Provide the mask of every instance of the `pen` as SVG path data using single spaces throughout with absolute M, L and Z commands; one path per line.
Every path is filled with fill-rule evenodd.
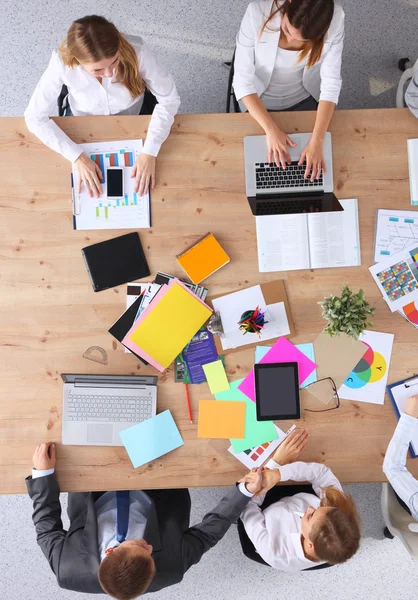
M 187 384 L 184 384 L 185 388 L 186 397 L 188 410 L 189 418 L 191 423 L 193 423 L 192 416 L 192 414 L 190 400 L 188 386 Z

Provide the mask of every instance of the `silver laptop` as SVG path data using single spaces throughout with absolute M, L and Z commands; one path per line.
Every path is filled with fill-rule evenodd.
M 119 432 L 139 422 L 156 415 L 157 385 L 158 378 L 153 376 L 93 375 L 83 374 L 61 374 L 64 384 L 63 394 L 62 431 L 62 443 L 69 445 L 122 446 Z
M 324 156 L 326 167 L 326 173 L 322 172 L 320 178 L 312 182 L 304 177 L 306 165 L 297 165 L 302 152 L 309 142 L 312 134 L 308 133 L 293 134 L 288 136 L 296 143 L 295 147 L 288 146 L 291 162 L 285 169 L 267 161 L 267 153 L 266 136 L 248 136 L 244 138 L 245 175 L 246 181 L 246 192 L 252 211 L 254 215 L 293 214 L 311 212 L 330 212 L 344 210 L 333 193 L 333 179 L 331 134 L 327 131 L 324 143 Z

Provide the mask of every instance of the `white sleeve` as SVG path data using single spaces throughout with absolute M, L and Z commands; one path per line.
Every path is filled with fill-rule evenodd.
M 345 32 L 344 29 L 344 13 L 341 7 L 341 19 L 330 49 L 327 52 L 321 64 L 320 72 L 321 80 L 319 101 L 329 101 L 337 104 L 342 85 L 341 70 L 343 44 Z
M 405 101 L 408 107 L 414 115 L 416 117 L 418 117 L 418 72 L 416 72 L 414 76 L 411 80 L 406 91 L 405 96 Z
M 323 494 L 322 489 L 327 487 L 332 486 L 342 492 L 343 491 L 340 483 L 331 470 L 323 464 L 315 463 L 296 462 L 281 466 L 271 459 L 265 466 L 271 469 L 276 468 L 280 470 L 282 482 L 287 481 L 302 482 L 306 481 L 311 483 L 314 490 L 318 497 L 322 498 Z
M 252 2 L 248 6 L 242 21 L 236 40 L 233 85 L 234 90 L 237 100 L 249 95 L 256 93 L 255 82 L 255 45 L 257 34 L 255 30 L 253 13 L 254 9 Z
M 388 447 L 383 464 L 383 470 L 393 488 L 396 492 L 409 507 L 415 518 L 418 519 L 418 482 L 408 471 L 406 467 L 406 459 L 410 441 L 414 436 L 418 428 L 418 419 L 412 417 L 406 414 L 402 414 Z
M 73 163 L 82 153 L 82 149 L 66 135 L 50 117 L 57 103 L 57 100 L 64 82 L 63 77 L 63 72 L 64 66 L 56 51 L 54 50 L 47 68 L 41 77 L 35 89 L 24 114 L 26 124 L 30 132 L 37 136 L 46 146 L 62 155 Z
M 32 479 L 34 479 L 46 476 L 53 474 L 55 470 L 54 468 L 42 470 L 38 470 L 34 468 L 32 470 Z
M 168 136 L 176 114 L 180 105 L 180 98 L 177 92 L 176 86 L 173 78 L 166 68 L 160 64 L 148 46 L 143 42 L 138 58 L 140 75 L 151 92 L 157 98 L 158 102 L 153 111 L 144 145 L 144 153 L 154 156 L 157 156 L 161 146 Z

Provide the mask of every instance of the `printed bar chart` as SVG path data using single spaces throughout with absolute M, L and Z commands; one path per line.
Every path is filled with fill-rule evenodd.
M 127 167 L 132 167 L 134 163 L 133 158 L 133 153 L 130 151 L 125 151 L 123 148 L 120 152 L 124 157 L 124 166 Z
M 105 176 L 104 161 L 103 154 L 92 154 L 90 157 L 98 166 L 100 169 L 102 174 L 102 178 L 100 182 L 100 183 L 104 184 L 105 182 Z
M 110 154 L 106 154 L 106 158 L 110 159 L 109 160 L 109 166 L 113 167 L 117 167 L 119 166 L 118 155 L 117 153 L 108 153 Z

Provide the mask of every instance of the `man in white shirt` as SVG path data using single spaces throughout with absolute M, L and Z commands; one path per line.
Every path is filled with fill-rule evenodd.
M 36 450 L 33 458 L 34 466 L 31 477 L 26 478 L 28 491 L 33 503 L 33 517 L 38 543 L 47 559 L 60 587 L 86 593 L 108 594 L 120 600 L 135 598 L 145 592 L 154 592 L 179 582 L 190 567 L 200 561 L 201 557 L 225 535 L 231 524 L 235 522 L 253 494 L 261 488 L 262 473 L 253 474 L 252 482 L 232 487 L 213 510 L 206 514 L 201 523 L 189 527 L 190 499 L 188 490 L 155 490 L 144 492 L 140 490 L 98 493 L 70 493 L 68 499 L 69 530 L 64 530 L 61 518 L 60 492 L 55 473 L 55 444 L 41 444 Z
M 407 506 L 412 516 L 418 521 L 418 482 L 408 471 L 405 465 L 410 441 L 416 436 L 418 429 L 418 395 L 409 398 L 406 405 L 405 412 L 401 415 L 393 436 L 388 446 L 383 465 L 383 470 L 391 485 L 398 496 Z
M 343 493 L 340 483 L 329 468 L 321 464 L 315 463 L 291 462 L 299 457 L 306 445 L 308 435 L 306 430 L 296 430 L 276 451 L 263 472 L 263 488 L 247 505 L 240 517 L 246 532 L 256 551 L 266 563 L 274 568 L 289 572 L 297 572 L 323 563 L 334 564 L 343 562 L 355 554 L 359 546 L 360 535 L 359 520 L 354 502 L 351 497 Z M 285 497 L 263 509 L 266 493 L 279 482 L 290 480 L 296 482 L 310 481 L 316 495 L 309 493 L 298 493 L 292 496 Z M 257 476 L 251 472 L 241 481 L 250 482 Z

